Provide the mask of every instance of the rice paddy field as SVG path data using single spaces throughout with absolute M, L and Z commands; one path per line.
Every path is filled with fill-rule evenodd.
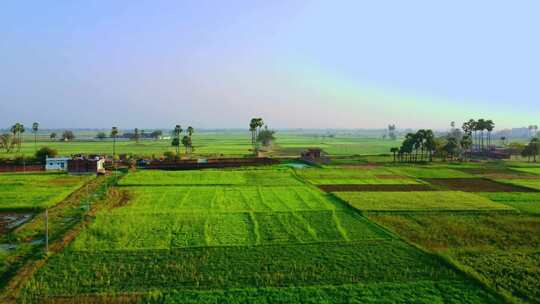
M 139 171 L 130 173 L 119 181 L 117 189 L 127 193 L 129 198 L 124 204 L 102 210 L 66 249 L 55 255 L 27 281 L 21 295 L 22 301 L 33 302 L 45 299 L 52 302 L 81 297 L 114 301 L 117 296 L 135 302 L 202 303 L 295 303 L 333 303 L 343 301 L 377 302 L 382 293 L 390 301 L 413 301 L 423 303 L 454 301 L 465 298 L 474 303 L 490 303 L 503 301 L 500 297 L 441 258 L 410 245 L 369 219 L 360 212 L 332 194 L 323 192 L 298 174 L 298 170 L 271 167 L 263 169 L 189 171 Z
M 17 302 L 22 303 L 61 303 L 82 301 L 95 303 L 321 303 L 540 303 L 540 191 L 527 182 L 536 180 L 535 168 L 522 166 L 518 169 L 505 164 L 420 165 L 366 164 L 353 162 L 314 167 L 280 165 L 254 168 L 186 171 L 137 170 L 124 175 L 111 190 L 122 198 L 98 210 L 72 240 L 61 250 L 52 255 L 21 284 Z
M 38 210 L 53 206 L 87 181 L 91 177 L 85 176 L 71 176 L 61 173 L 0 173 L 0 211 L 25 210 Z

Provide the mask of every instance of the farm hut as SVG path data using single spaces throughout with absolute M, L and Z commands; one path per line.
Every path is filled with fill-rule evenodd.
M 312 163 L 328 163 L 330 159 L 326 156 L 325 156 L 323 151 L 319 148 L 311 148 L 307 150 L 302 152 L 301 151 L 300 159 L 305 162 Z
M 77 159 L 72 159 L 68 160 L 68 164 L 67 168 L 69 174 L 101 174 L 105 173 L 104 164 L 105 160 L 101 158 L 89 159 L 79 158 L 75 158 Z
M 45 168 L 46 171 L 67 171 L 68 167 L 68 162 L 71 158 L 63 157 L 51 158 L 47 157 L 46 159 Z

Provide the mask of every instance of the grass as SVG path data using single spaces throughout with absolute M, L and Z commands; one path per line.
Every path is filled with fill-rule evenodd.
M 64 173 L 0 173 L 0 211 L 19 210 L 40 210 L 54 205 L 63 199 L 86 182 L 93 177 L 89 176 L 70 176 Z
M 486 198 L 472 194 L 456 191 L 410 191 L 408 192 L 336 192 L 335 195 L 348 203 L 353 207 L 362 211 L 474 211 L 497 210 L 513 210 L 513 208 L 501 203 L 493 202 Z
M 369 216 L 369 218 L 401 235 L 408 240 L 429 250 L 447 255 L 493 287 L 503 293 L 525 301 L 536 302 L 540 301 L 540 267 L 538 258 L 540 245 L 540 218 L 536 216 L 504 214 L 468 215 L 423 214 L 405 215 L 384 215 L 378 214 Z
M 375 168 L 330 168 L 316 169 L 316 168 L 296 170 L 297 174 L 314 184 L 321 185 L 358 184 L 417 184 L 420 182 L 402 175 L 397 175 L 388 169 L 383 167 L 379 168 Z

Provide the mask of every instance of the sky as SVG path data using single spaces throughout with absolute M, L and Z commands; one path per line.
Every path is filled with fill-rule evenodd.
M 447 128 L 452 120 L 460 123 L 471 118 L 493 119 L 498 129 L 540 124 L 540 76 L 539 1 L 458 0 L 448 1 L 362 1 L 358 0 L 344 1 L 256 1 L 158 1 L 39 1 L 8 0 L 0 2 L 0 127 L 7 127 L 17 121 L 30 125 L 37 120 L 43 128 L 108 128 L 113 125 L 122 128 L 165 128 L 180 124 L 203 128 L 246 128 L 251 117 L 262 117 L 271 128 L 383 128 L 391 122 L 401 128 Z

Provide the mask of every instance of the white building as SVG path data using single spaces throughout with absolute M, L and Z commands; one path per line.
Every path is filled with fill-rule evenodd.
M 46 171 L 56 170 L 57 171 L 67 171 L 68 167 L 68 160 L 72 158 L 63 157 L 53 158 L 46 157 L 46 163 L 45 167 Z

